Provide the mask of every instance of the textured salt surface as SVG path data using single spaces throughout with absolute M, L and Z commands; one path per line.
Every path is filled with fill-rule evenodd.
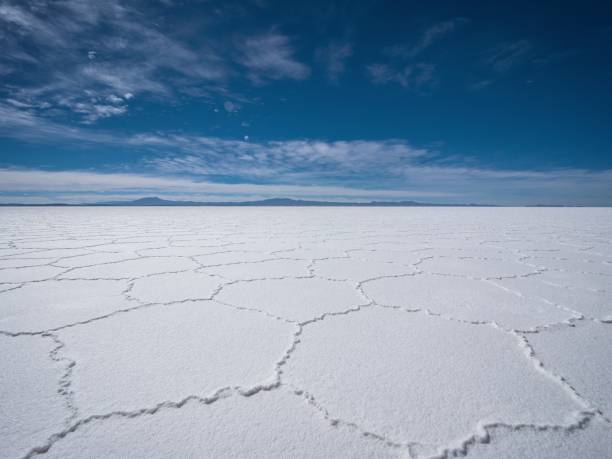
M 17 289 L 4 293 L 1 300 L 0 315 L 0 329 L 14 333 L 21 332 L 35 332 L 55 329 L 72 323 L 84 321 L 122 309 L 130 307 L 130 302 L 122 295 L 128 286 L 124 281 L 99 279 L 95 280 L 62 281 L 52 280 L 26 284 Z
M 1 208 L 0 223 L 0 457 L 315 457 L 534 458 L 609 457 L 612 449 L 612 365 L 612 211 L 606 209 L 362 208 Z
M 612 349 L 612 338 L 611 325 L 594 322 L 584 322 L 572 327 L 557 328 L 547 333 L 535 334 L 528 336 L 528 340 L 536 352 L 552 371 L 563 376 L 584 398 L 592 402 L 593 406 L 598 407 L 608 419 L 612 419 L 612 365 L 608 351 Z
M 210 299 L 224 281 L 218 277 L 199 272 L 187 271 L 188 272 L 156 274 L 147 277 L 136 279 L 128 293 L 128 297 L 139 300 L 144 303 L 166 303 L 187 300 Z
M 103 419 L 97 419 L 79 429 L 51 449 L 47 456 L 60 459 L 90 457 L 118 458 L 127 457 L 165 458 L 172 457 L 258 458 L 281 457 L 295 458 L 378 457 L 399 457 L 399 452 L 392 451 L 383 443 L 355 434 L 347 429 L 330 429 L 328 422 L 302 398 L 282 390 L 261 393 L 256 397 L 231 396 L 210 404 L 192 399 L 179 409 L 162 410 L 154 415 L 147 415 L 134 418 L 118 415 Z
M 275 362 L 283 357 L 286 348 L 290 345 L 294 326 L 250 311 L 241 311 L 204 301 L 197 301 L 172 305 L 143 308 L 83 326 L 61 330 L 57 335 L 66 344 L 60 355 L 78 362 L 73 371 L 72 384 L 77 404 L 85 416 L 123 410 L 133 411 L 143 407 L 152 407 L 161 402 L 181 400 L 191 395 L 205 397 L 224 387 L 240 387 L 247 390 L 275 383 Z M 120 375 L 120 378 L 107 378 L 106 375 Z M 104 379 L 104 391 L 98 388 Z
M 273 259 L 264 261 L 252 262 L 241 262 L 219 266 L 213 266 L 202 268 L 202 272 L 213 274 L 229 280 L 244 280 L 267 279 L 280 279 L 288 277 L 308 276 L 308 262 L 301 260 L 277 260 Z
M 44 442 L 54 433 L 63 430 L 65 421 L 69 418 L 71 413 L 62 395 L 58 393 L 58 383 L 64 375 L 64 366 L 59 362 L 51 358 L 51 354 L 58 346 L 52 339 L 39 336 L 28 336 L 12 337 L 0 336 L 1 356 L 3 366 L 0 376 L 1 395 L 0 400 L 0 456 L 5 457 L 20 457 L 27 453 L 31 447 Z
M 355 288 L 353 284 L 343 281 L 332 281 L 316 278 L 287 278 L 279 279 L 261 280 L 229 285 L 222 290 L 215 298 L 221 302 L 248 307 L 299 322 L 309 321 L 329 313 L 338 313 L 357 308 L 368 302 Z
M 479 443 L 467 457 L 478 459 L 506 459 L 527 458 L 550 459 L 564 459 L 589 458 L 604 459 L 610 457 L 612 450 L 612 428 L 609 423 L 594 421 L 589 426 L 571 431 L 565 431 L 561 429 L 551 429 L 538 431 L 531 429 L 500 429 L 492 434 L 490 443 Z
M 398 442 L 410 438 L 426 444 L 443 445 L 468 437 L 479 421 L 488 424 L 500 422 L 511 424 L 564 424 L 571 412 L 582 408 L 555 381 L 540 372 L 534 371 L 533 364 L 526 358 L 515 337 L 488 326 L 476 326 L 417 313 L 369 308 L 361 313 L 326 319 L 304 330 L 299 347 L 283 372 L 287 380 L 296 387 L 305 387 L 318 403 L 334 417 L 350 420 L 365 428 Z
M 505 329 L 532 329 L 552 323 L 556 323 L 580 316 L 576 313 L 572 313 L 557 307 L 540 299 L 527 299 L 522 296 L 499 287 L 487 281 L 448 276 L 440 276 L 423 274 L 414 276 L 378 279 L 365 284 L 363 288 L 365 293 L 380 305 L 396 306 L 408 310 L 426 310 L 432 313 L 470 322 L 494 322 Z

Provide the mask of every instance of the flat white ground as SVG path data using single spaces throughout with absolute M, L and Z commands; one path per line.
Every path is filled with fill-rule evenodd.
M 612 458 L 612 209 L 422 208 L 5 208 L 0 209 L 0 457 L 111 458 L 142 457 L 361 457 L 588 458 Z

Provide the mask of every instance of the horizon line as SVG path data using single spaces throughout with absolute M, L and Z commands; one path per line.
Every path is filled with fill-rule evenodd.
M 565 207 L 572 208 L 606 208 L 612 205 L 537 204 L 514 204 L 508 205 L 500 204 L 466 203 L 429 203 L 410 200 L 380 201 L 373 200 L 367 201 L 347 201 L 309 200 L 279 197 L 255 200 L 237 201 L 203 201 L 169 200 L 154 196 L 122 201 L 103 201 L 88 203 L 72 203 L 62 202 L 40 203 L 21 203 L 17 202 L 7 203 L 0 203 L 0 207 L 250 207 L 377 207 L 509 207 L 538 207 L 561 208 Z

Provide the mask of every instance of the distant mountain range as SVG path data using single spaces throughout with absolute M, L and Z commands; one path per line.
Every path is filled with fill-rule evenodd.
M 306 207 L 311 206 L 330 207 L 334 206 L 347 207 L 423 207 L 427 206 L 446 207 L 454 206 L 469 207 L 493 207 L 495 206 L 476 204 L 437 204 L 423 203 L 412 201 L 381 201 L 359 202 L 342 202 L 324 201 L 298 200 L 287 198 L 276 198 L 252 201 L 225 202 L 176 201 L 163 199 L 156 197 L 147 197 L 129 201 L 114 201 L 85 204 L 71 204 L 61 203 L 39 204 L 0 204 L 0 206 L 36 206 L 40 207 L 59 206 L 175 206 L 212 206 L 235 207 L 266 206 L 283 206 Z

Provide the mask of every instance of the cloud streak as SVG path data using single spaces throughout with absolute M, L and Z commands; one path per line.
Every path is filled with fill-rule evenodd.
M 385 197 L 389 199 L 440 198 L 446 202 L 473 202 L 503 204 L 554 204 L 603 205 L 612 203 L 612 170 L 563 169 L 519 170 L 488 168 L 458 157 L 451 161 L 432 150 L 415 147 L 403 139 L 330 141 L 321 139 L 300 139 L 276 141 L 248 141 L 179 133 L 146 132 L 130 134 L 120 134 L 80 127 L 67 127 L 11 106 L 0 104 L 0 134 L 42 144 L 71 140 L 95 146 L 109 146 L 123 151 L 136 153 L 141 158 L 138 164 L 115 166 L 129 172 L 120 174 L 111 170 L 96 174 L 82 171 L 27 171 L 5 168 L 0 179 L 3 192 L 52 192 L 75 190 L 94 192 L 100 190 L 130 192 L 217 193 L 229 199 L 238 195 L 351 198 L 357 196 L 369 199 Z
M 413 45 L 398 45 L 386 48 L 383 52 L 392 57 L 397 57 L 413 59 L 436 43 L 462 26 L 468 23 L 467 18 L 455 18 L 450 20 L 440 22 L 432 25 L 425 30 Z
M 138 8 L 133 4 L 116 0 L 100 2 L 94 0 L 28 1 L 0 4 L 0 24 L 7 30 L 0 37 L 3 50 L 0 62 L 9 84 L 5 86 L 5 95 L 30 107 L 39 113 L 76 114 L 85 122 L 92 123 L 102 118 L 121 115 L 128 111 L 130 98 L 146 95 L 169 97 L 177 91 L 195 86 L 211 88 L 227 80 L 229 73 L 227 64 L 212 47 L 203 42 L 193 48 L 156 24 L 154 3 Z
M 594 172 L 577 169 L 551 170 L 547 171 L 511 170 L 506 171 L 460 167 L 411 165 L 401 171 L 404 180 L 394 182 L 395 187 L 387 188 L 361 186 L 312 184 L 306 185 L 279 183 L 256 183 L 245 181 L 238 183 L 220 183 L 193 176 L 174 175 L 159 171 L 146 173 L 100 172 L 73 170 L 58 171 L 6 168 L 0 170 L 0 201 L 6 202 L 51 201 L 61 199 L 67 202 L 108 200 L 110 196 L 127 199 L 148 195 L 154 195 L 197 200 L 218 200 L 255 199 L 279 196 L 297 198 L 345 200 L 401 200 L 410 199 L 428 202 L 465 203 L 471 202 L 512 205 L 537 204 L 590 205 L 609 205 L 612 194 L 612 170 Z
M 327 197 L 351 197 L 364 198 L 373 197 L 386 199 L 411 197 L 434 197 L 447 196 L 443 192 L 424 192 L 416 190 L 382 190 L 335 186 L 310 186 L 242 183 L 238 184 L 218 183 L 183 177 L 172 177 L 147 174 L 123 173 L 103 173 L 83 171 L 54 171 L 23 169 L 0 169 L 0 192 L 15 195 L 19 193 L 84 193 L 94 191 L 98 193 L 119 192 L 128 194 L 154 193 L 160 195 L 168 195 L 187 192 L 196 197 L 195 193 L 218 197 L 239 196 L 254 196 Z
M 310 75 L 310 68 L 306 65 L 300 62 L 294 57 L 295 51 L 292 46 L 289 37 L 276 32 L 271 32 L 266 34 L 249 37 L 245 39 L 241 46 L 241 57 L 240 62 L 249 70 L 249 77 L 254 84 L 262 84 L 268 81 L 285 79 L 302 80 L 306 78 Z
M 523 39 L 511 42 L 506 42 L 486 51 L 484 59 L 485 63 L 497 74 L 505 74 L 520 63 L 521 63 L 531 50 L 532 47 L 529 41 Z
M 435 75 L 435 66 L 431 64 L 421 63 L 407 65 L 399 69 L 387 64 L 374 63 L 366 66 L 366 72 L 371 82 L 377 85 L 383 85 L 391 83 L 395 83 L 405 88 L 420 93 L 432 89 L 437 83 L 437 79 Z
M 353 54 L 353 46 L 349 43 L 332 42 L 326 46 L 318 48 L 315 53 L 317 59 L 326 69 L 330 81 L 334 83 L 338 83 L 339 79 L 346 69 L 346 62 Z
M 593 171 L 582 169 L 513 170 L 488 168 L 457 158 L 452 163 L 431 150 L 414 147 L 402 139 L 332 141 L 308 139 L 256 142 L 177 133 L 144 133 L 120 135 L 98 130 L 65 127 L 15 109 L 0 106 L 0 132 L 23 138 L 22 132 L 27 132 L 32 142 L 47 143 L 53 140 L 76 140 L 96 146 L 111 146 L 115 149 L 137 152 L 141 159 L 138 164 L 114 166 L 124 171 L 109 170 L 96 172 L 68 170 L 57 171 L 5 168 L 0 171 L 0 191 L 5 194 L 26 193 L 42 195 L 72 192 L 85 193 L 89 192 L 124 193 L 128 195 L 157 194 L 201 194 L 226 199 L 279 196 L 345 199 L 412 199 L 462 203 L 471 202 L 501 204 L 554 204 L 603 205 L 612 203 L 612 170 Z
M 384 85 L 392 83 L 398 84 L 403 87 L 417 93 L 426 93 L 437 87 L 436 65 L 425 62 L 419 62 L 416 58 L 433 45 L 469 21 L 464 18 L 456 18 L 434 24 L 427 28 L 412 45 L 396 45 L 383 49 L 383 53 L 392 59 L 388 62 L 375 62 L 365 66 L 366 75 L 374 85 Z

